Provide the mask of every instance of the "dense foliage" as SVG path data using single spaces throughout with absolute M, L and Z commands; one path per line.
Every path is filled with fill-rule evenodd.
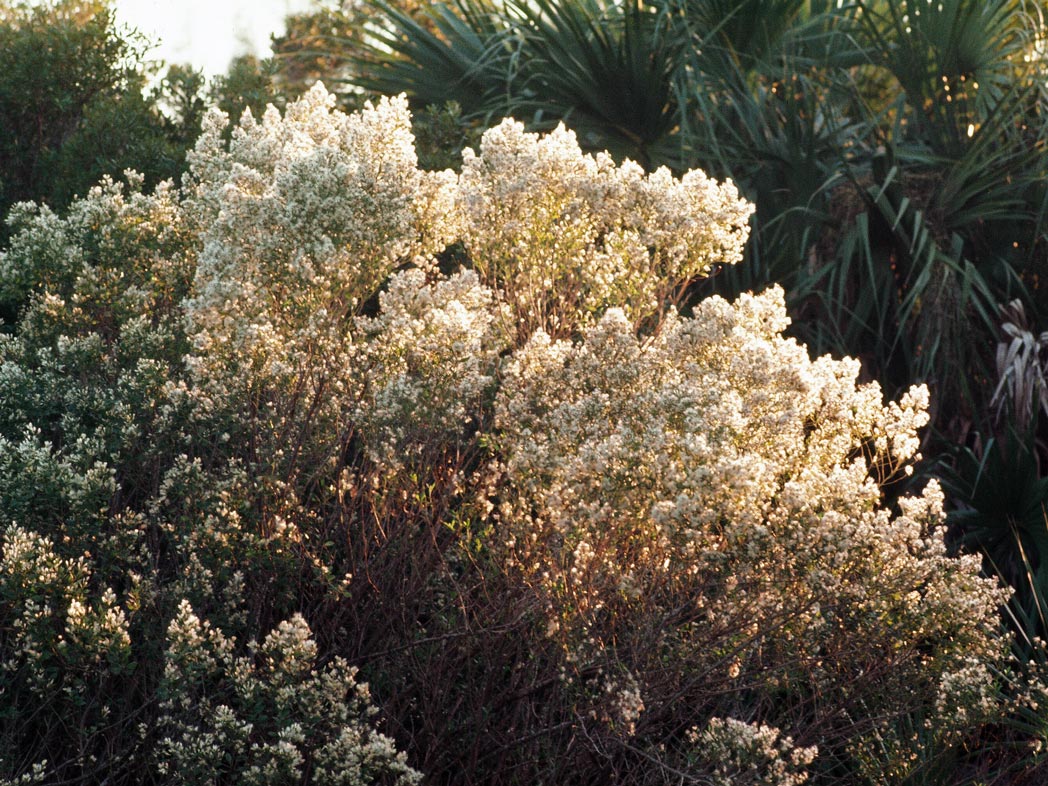
M 136 31 L 118 23 L 111 0 L 50 0 L 30 3 L 13 0 L 0 0 L 0 167 L 0 216 L 6 217 L 12 206 L 23 201 L 39 201 L 61 211 L 77 196 L 83 196 L 105 175 L 121 180 L 127 168 L 142 174 L 147 192 L 164 179 L 177 180 L 185 170 L 186 154 L 198 137 L 207 102 L 218 104 L 236 119 L 247 106 L 260 115 L 269 101 L 279 101 L 284 92 L 274 81 L 271 65 L 246 56 L 233 61 L 226 75 L 215 78 L 209 86 L 202 73 L 180 64 L 169 65 L 158 80 L 158 65 L 148 57 L 153 44 Z M 10 235 L 0 227 L 0 243 L 5 244 Z
M 546 128 L 562 119 L 577 132 L 584 147 L 682 171 L 695 166 L 736 181 L 758 209 L 746 263 L 717 277 L 708 288 L 728 295 L 780 282 L 787 291 L 797 335 L 819 350 L 861 357 L 867 374 L 895 393 L 920 380 L 933 386 L 933 421 L 947 441 L 962 441 L 975 429 L 989 428 L 984 416 L 993 388 L 993 354 L 970 341 L 973 328 L 991 348 L 997 331 L 997 307 L 1021 294 L 1029 311 L 1041 305 L 1037 287 L 1044 263 L 1045 179 L 1048 167 L 1043 120 L 1048 79 L 1041 17 L 1035 5 L 1012 0 L 806 2 L 773 0 L 675 2 L 464 0 L 417 11 L 374 0 L 383 18 L 329 46 L 357 67 L 338 71 L 356 84 L 385 93 L 407 92 L 419 107 L 455 99 L 468 119 L 512 115 Z
M 150 185 L 181 173 L 186 149 L 195 135 L 192 117 L 164 117 L 157 107 L 158 96 L 143 96 L 146 76 L 142 62 L 147 44 L 132 32 L 118 29 L 108 3 L 95 0 L 67 0 L 33 5 L 0 1 L 0 128 L 0 214 L 6 215 L 12 205 L 23 200 L 43 200 L 57 208 L 64 207 L 76 194 L 83 195 L 105 174 L 119 175 L 127 167 L 144 173 Z
M 1048 368 L 1045 291 L 1048 163 L 1048 65 L 1043 4 L 1011 0 L 744 0 L 536 0 L 460 0 L 419 9 L 409 3 L 369 0 L 372 15 L 365 26 L 345 14 L 317 48 L 340 56 L 336 74 L 356 85 L 387 93 L 406 91 L 416 106 L 456 100 L 462 129 L 510 114 L 545 129 L 562 120 L 577 132 L 584 148 L 682 171 L 694 167 L 735 181 L 757 211 L 743 264 L 722 268 L 694 289 L 730 297 L 777 283 L 784 287 L 794 335 L 814 351 L 861 359 L 864 379 L 877 379 L 892 397 L 916 383 L 929 384 L 931 424 L 918 477 L 941 476 L 947 483 L 953 528 L 951 544 L 985 554 L 987 572 L 999 574 L 1019 590 L 1011 614 L 1027 640 L 1048 632 L 1048 542 L 1043 538 L 1048 491 L 1043 468 L 1048 460 Z
M 103 183 L 62 213 L 27 203 L 12 214 L 12 242 L 0 257 L 0 298 L 18 317 L 0 341 L 0 507 L 4 520 L 0 587 L 0 783 L 321 783 L 464 783 L 907 783 L 981 775 L 978 751 L 1006 735 L 991 724 L 1020 711 L 1031 723 L 1020 744 L 1039 741 L 1041 684 L 1013 672 L 996 615 L 1005 595 L 973 559 L 946 555 L 938 485 L 886 505 L 883 488 L 907 474 L 927 418 L 928 390 L 918 386 L 886 405 L 876 384 L 859 384 L 856 360 L 815 359 L 788 337 L 783 291 L 704 301 L 685 317 L 673 306 L 695 278 L 741 259 L 752 209 L 729 183 L 586 155 L 564 128 L 540 137 L 509 120 L 488 131 L 457 174 L 419 169 L 405 99 L 386 100 L 346 116 L 319 85 L 281 113 L 246 114 L 229 137 L 225 114 L 208 114 L 182 186 Z M 991 766 L 1037 768 L 1021 747 L 994 752 Z

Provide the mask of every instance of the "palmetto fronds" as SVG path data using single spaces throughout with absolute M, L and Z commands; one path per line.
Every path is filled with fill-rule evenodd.
M 1015 299 L 1002 308 L 1002 338 L 997 347 L 996 360 L 998 383 L 990 403 L 999 419 L 1007 406 L 1020 432 L 1028 430 L 1038 409 L 1048 415 L 1048 381 L 1045 368 L 1048 348 L 1048 332 L 1034 333 L 1030 326 L 1021 300 Z

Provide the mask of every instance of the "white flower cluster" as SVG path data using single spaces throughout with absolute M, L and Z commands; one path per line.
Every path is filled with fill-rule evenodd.
M 575 631 L 566 646 L 599 652 L 622 644 L 597 636 L 609 606 L 618 614 L 673 615 L 683 599 L 706 624 L 659 632 L 691 650 L 698 669 L 740 675 L 750 657 L 767 674 L 803 664 L 820 691 L 833 691 L 844 672 L 869 681 L 889 715 L 896 700 L 869 674 L 864 661 L 874 650 L 892 664 L 891 683 L 933 695 L 962 678 L 968 688 L 977 676 L 986 691 L 992 687 L 990 672 L 973 673 L 969 657 L 992 663 L 1001 657 L 1001 640 L 996 636 L 997 610 L 1005 595 L 991 580 L 981 578 L 976 558 L 948 559 L 942 539 L 942 494 L 933 482 L 921 496 L 900 499 L 900 516 L 883 506 L 873 474 L 912 458 L 918 446 L 916 427 L 926 422 L 927 392 L 921 387 L 885 407 L 877 385 L 857 385 L 858 363 L 809 358 L 803 347 L 780 335 L 787 322 L 781 290 L 728 303 L 714 297 L 700 304 L 690 320 L 669 316 L 656 334 L 641 339 L 622 310 L 612 309 L 577 342 L 553 341 L 541 330 L 506 365 L 495 416 L 509 489 L 499 512 L 502 537 L 510 538 L 512 559 L 544 594 L 553 619 Z M 935 656 L 913 656 L 928 641 L 935 641 Z M 737 653 L 721 666 L 714 652 Z
M 926 420 L 924 389 L 915 389 L 899 403 L 883 407 L 877 386 L 856 387 L 857 364 L 823 358 L 812 362 L 803 347 L 779 335 L 786 322 L 780 289 L 757 297 L 743 296 L 734 306 L 714 297 L 701 304 L 691 320 L 670 316 L 656 336 L 640 340 L 622 311 L 612 310 L 577 343 L 553 342 L 541 331 L 508 364 L 498 403 L 497 422 L 507 454 L 509 471 L 532 494 L 554 529 L 599 537 L 612 526 L 648 532 L 654 545 L 675 543 L 677 559 L 688 563 L 728 551 L 744 554 L 776 543 L 784 550 L 804 546 L 805 557 L 820 552 L 830 568 L 857 544 L 838 526 L 827 526 L 826 516 L 864 529 L 879 526 L 886 513 L 874 510 L 880 493 L 860 450 L 868 441 L 895 463 L 911 458 L 917 447 L 914 428 Z M 624 573 L 636 566 L 617 562 Z
M 665 167 L 648 176 L 631 160 L 618 167 L 608 154 L 583 155 L 574 134 L 562 126 L 545 136 L 525 132 L 522 124 L 509 120 L 483 134 L 479 155 L 467 149 L 456 201 L 462 213 L 462 239 L 482 279 L 505 297 L 524 336 L 539 327 L 555 335 L 568 335 L 607 308 L 620 307 L 633 322 L 655 315 L 678 295 L 682 287 L 716 263 L 732 264 L 740 260 L 753 206 L 740 198 L 732 183 L 717 184 L 695 169 L 678 181 Z
M 796 747 L 791 738 L 781 734 L 780 730 L 764 725 L 753 724 L 731 718 L 712 718 L 704 731 L 692 730 L 690 736 L 701 759 L 712 764 L 715 772 L 714 782 L 719 786 L 799 786 L 809 779 L 805 768 L 816 759 L 818 747 Z
M 819 757 L 843 758 L 905 748 L 891 740 L 893 720 L 919 709 L 950 730 L 976 725 L 994 709 L 993 678 L 1006 644 L 995 632 L 1001 591 L 981 577 L 977 561 L 946 556 L 938 485 L 886 507 L 880 487 L 916 457 L 929 399 L 923 387 L 885 405 L 877 385 L 858 385 L 858 361 L 811 357 L 789 338 L 782 291 L 704 301 L 685 319 L 672 307 L 685 286 L 714 265 L 739 261 L 752 209 L 733 188 L 692 171 L 681 178 L 582 153 L 570 131 L 535 136 L 510 120 L 488 132 L 459 175 L 418 170 L 405 99 L 387 100 L 347 117 L 319 85 L 286 111 L 243 117 L 227 147 L 221 114 L 210 115 L 182 191 L 164 185 L 151 196 L 105 183 L 60 219 L 45 208 L 19 207 L 16 234 L 0 263 L 0 302 L 21 308 L 15 335 L 0 338 L 0 495 L 8 520 L 0 572 L 1 688 L 18 708 L 48 696 L 56 712 L 78 700 L 97 714 L 85 733 L 55 721 L 47 740 L 26 742 L 28 724 L 0 740 L 20 761 L 0 774 L 32 778 L 40 750 L 69 753 L 48 778 L 86 778 L 80 750 L 121 749 L 129 762 L 154 740 L 149 774 L 163 782 L 326 783 L 416 782 L 418 776 L 374 725 L 370 698 L 337 648 L 367 641 L 406 669 L 434 652 L 441 668 L 467 661 L 490 683 L 480 717 L 514 717 L 503 739 L 552 740 L 574 724 L 607 750 L 690 756 L 662 743 L 695 725 L 701 770 L 733 783 L 801 784 L 816 750 L 793 745 L 810 723 L 821 730 Z M 497 694 L 506 640 L 534 634 L 533 689 Z M 110 696 L 128 696 L 127 717 L 143 717 L 140 736 L 111 742 Z M 400 728 L 471 728 L 424 717 L 420 700 Z M 315 637 L 296 607 L 339 621 Z M 113 687 L 131 667 L 143 671 L 132 696 Z M 383 618 L 358 636 L 342 623 Z M 400 586 L 421 588 L 422 598 L 395 598 Z M 857 706 L 870 716 L 858 724 L 846 718 Z M 256 620 L 286 619 L 267 633 Z M 403 676 L 385 672 L 392 693 Z
M 17 205 L 7 220 L 16 231 L 6 251 L 0 253 L 0 301 L 21 307 L 30 297 L 50 300 L 53 306 L 68 307 L 74 320 L 87 323 L 86 316 L 104 308 L 111 340 L 123 325 L 169 314 L 185 295 L 195 260 L 184 252 L 191 233 L 177 191 L 170 182 L 160 183 L 151 194 L 142 193 L 142 176 L 130 171 L 126 173 L 128 188 L 107 177 L 83 198 L 74 202 L 62 218 L 45 206 L 28 203 Z
M 156 768 L 170 783 L 209 784 L 238 773 L 238 782 L 255 786 L 308 782 L 331 786 L 368 786 L 380 780 L 401 786 L 419 783 L 421 776 L 407 765 L 405 755 L 397 751 L 393 742 L 371 726 L 372 707 L 367 686 L 356 682 L 355 671 L 340 657 L 317 669 L 317 648 L 307 623 L 299 614 L 279 624 L 258 647 L 250 643 L 247 656 L 237 654 L 234 641 L 196 615 L 188 602 L 183 601 L 169 627 L 159 726 L 162 735 L 156 749 Z
M 494 374 L 500 352 L 507 346 L 499 311 L 491 291 L 481 285 L 473 271 L 465 271 L 429 282 L 423 270 L 411 269 L 394 275 L 380 298 L 380 314 L 374 318 L 361 318 L 359 327 L 363 348 L 358 368 L 365 369 L 369 385 L 359 413 L 373 459 L 388 468 L 395 468 L 422 450 L 460 444 L 462 435 L 481 422 L 486 399 L 491 399 L 496 384 Z
M 611 679 L 604 684 L 604 691 L 609 700 L 608 704 L 610 711 L 602 720 L 622 728 L 624 735 L 633 736 L 636 732 L 636 723 L 640 718 L 645 708 L 639 685 L 631 674 L 627 673 L 621 677 Z
M 973 722 L 993 717 L 995 710 L 995 681 L 985 661 L 977 657 L 970 657 L 964 665 L 944 675 L 940 685 L 935 707 L 937 724 L 936 732 L 944 736 L 954 731 L 962 731 L 971 727 Z
M 353 357 L 346 347 L 348 320 L 388 277 L 396 265 L 441 249 L 454 231 L 448 222 L 452 174 L 419 171 L 405 99 L 385 100 L 352 116 L 332 111 L 335 99 L 319 84 L 290 106 L 284 117 L 271 106 L 259 123 L 245 112 L 227 150 L 221 136 L 228 118 L 213 109 L 191 159 L 190 208 L 201 222 L 202 249 L 196 270 L 196 295 L 186 306 L 196 349 L 206 357 L 215 354 L 252 372 L 283 376 L 306 373 L 325 358 L 345 368 Z
M 637 320 L 660 313 L 681 287 L 717 262 L 732 263 L 740 258 L 751 208 L 729 183 L 720 186 L 696 171 L 677 181 L 665 169 L 647 177 L 636 164 L 614 165 L 608 156 L 583 156 L 570 132 L 562 130 L 542 139 L 509 120 L 485 135 L 479 157 L 468 151 L 462 175 L 418 171 L 405 100 L 385 100 L 351 117 L 332 110 L 333 99 L 319 84 L 281 115 L 271 108 L 259 123 L 246 113 L 227 150 L 221 138 L 226 118 L 213 113 L 192 156 L 187 205 L 202 242 L 193 297 L 184 304 L 194 355 L 187 359 L 202 394 L 211 400 L 224 394 L 255 403 L 261 420 L 284 432 L 293 407 L 304 407 L 333 436 L 346 431 L 345 415 L 366 402 L 363 420 L 375 430 L 367 442 L 387 460 L 414 438 L 396 433 L 424 421 L 446 435 L 460 431 L 490 387 L 497 351 L 535 324 L 569 332 L 610 306 L 622 306 Z M 446 277 L 437 272 L 430 257 L 456 237 L 463 240 L 474 270 Z M 388 280 L 376 319 L 354 319 Z M 416 267 L 389 278 L 396 266 L 413 261 Z
M 196 270 L 194 296 L 185 302 L 186 324 L 193 350 L 186 360 L 192 375 L 192 396 L 201 402 L 240 406 L 260 446 L 250 471 L 284 481 L 297 476 L 331 475 L 355 425 L 350 421 L 366 398 L 374 403 L 366 420 L 383 434 L 369 439 L 371 445 L 397 445 L 399 440 L 384 433 L 392 412 L 424 410 L 417 379 L 378 349 L 357 346 L 357 331 L 368 337 L 368 324 L 358 328 L 357 317 L 371 304 L 396 267 L 410 263 L 433 271 L 432 254 L 441 250 L 455 233 L 454 174 L 419 171 L 405 98 L 384 100 L 350 117 L 333 110 L 334 98 L 319 84 L 281 114 L 271 107 L 259 123 L 247 112 L 236 128 L 227 149 L 221 135 L 227 118 L 213 111 L 191 158 L 186 208 L 198 225 L 201 248 Z M 285 485 L 288 507 L 298 505 L 294 489 Z M 447 405 L 435 402 L 428 411 L 435 413 Z M 427 369 L 439 368 L 439 359 L 429 359 Z M 465 359 L 472 346 L 454 350 Z M 369 385 L 369 366 L 378 378 Z
M 53 700 L 53 694 L 63 690 L 74 695 L 78 687 L 74 682 L 64 686 L 55 681 L 53 670 L 59 664 L 69 664 L 77 670 L 103 672 L 125 666 L 131 657 L 127 618 L 111 588 L 105 588 L 96 601 L 88 597 L 88 583 L 91 577 L 87 559 L 69 560 L 57 555 L 49 539 L 12 524 L 3 534 L 0 568 L 0 598 L 14 604 L 15 613 L 4 655 L 3 667 L 10 677 L 22 671 L 28 678 L 28 683 L 41 701 Z

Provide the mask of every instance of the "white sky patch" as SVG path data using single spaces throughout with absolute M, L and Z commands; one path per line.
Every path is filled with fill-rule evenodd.
M 314 4 L 309 0 L 115 0 L 117 21 L 135 28 L 160 45 L 148 53 L 147 58 L 164 60 L 167 64 L 188 63 L 203 70 L 208 77 L 225 73 L 232 58 L 242 54 L 254 54 L 261 57 L 268 56 L 271 34 L 283 32 L 285 16 L 307 10 Z

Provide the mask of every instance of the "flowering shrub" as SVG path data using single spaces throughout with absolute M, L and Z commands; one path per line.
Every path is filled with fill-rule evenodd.
M 41 751 L 58 753 L 73 735 L 79 749 L 79 770 L 99 774 L 105 766 L 106 743 L 114 727 L 127 724 L 135 708 L 126 702 L 123 682 L 133 671 L 133 655 L 126 613 L 112 589 L 91 592 L 90 560 L 61 558 L 48 538 L 11 524 L 2 535 L 3 558 L 0 564 L 0 602 L 4 607 L 3 667 L 0 671 L 0 691 L 4 697 L 4 745 L 2 749 L 5 776 L 22 773 L 7 768 L 23 765 L 25 753 Z M 59 770 L 47 768 L 48 762 L 29 760 L 52 778 Z
M 803 348 L 780 334 L 787 321 L 781 290 L 731 303 L 714 298 L 702 302 L 688 320 L 670 315 L 656 335 L 640 339 L 621 311 L 611 310 L 576 343 L 552 341 L 541 331 L 508 363 L 495 421 L 504 448 L 506 483 L 513 489 L 499 511 L 499 533 L 510 540 L 507 557 L 542 597 L 550 619 L 550 633 L 563 643 L 569 676 L 626 668 L 645 707 L 663 707 L 674 693 L 695 707 L 721 686 L 736 685 L 760 705 L 794 701 L 790 719 L 806 745 L 817 742 L 824 755 L 836 755 L 833 727 L 855 721 L 814 707 L 799 715 L 805 696 L 861 693 L 865 713 L 887 719 L 906 709 L 915 695 L 943 711 L 931 723 L 939 730 L 954 728 L 958 707 L 935 703 L 956 684 L 983 695 L 994 687 L 991 673 L 971 671 L 971 659 L 994 664 L 1002 644 L 993 634 L 1003 592 L 978 575 L 978 560 L 947 558 L 941 536 L 942 496 L 934 483 L 919 497 L 901 499 L 899 516 L 882 506 L 871 468 L 889 469 L 914 456 L 917 427 L 926 422 L 927 391 L 914 388 L 897 404 L 883 405 L 877 385 L 857 386 L 858 363 L 822 358 L 811 362 Z M 869 722 L 869 730 L 843 730 L 845 748 L 890 733 L 890 725 Z M 665 653 L 672 656 L 690 684 L 662 685 Z M 819 740 L 803 736 L 808 722 L 821 728 Z M 646 710 L 624 728 L 643 728 Z M 736 699 L 723 706 L 704 700 L 716 712 L 731 710 Z M 935 652 L 918 657 L 934 641 Z
M 970 559 L 949 559 L 940 539 L 942 498 L 935 484 L 889 508 L 881 489 L 915 458 L 928 401 L 923 387 L 885 405 L 877 385 L 858 385 L 856 361 L 816 359 L 787 337 L 782 292 L 702 302 L 686 317 L 675 309 L 692 278 L 739 258 L 751 209 L 730 184 L 583 155 L 566 129 L 539 138 L 509 121 L 488 132 L 459 175 L 419 170 L 402 98 L 343 116 L 319 85 L 281 114 L 245 115 L 226 145 L 221 114 L 210 115 L 181 188 L 101 185 L 62 216 L 25 204 L 12 214 L 13 242 L 0 257 L 0 298 L 21 316 L 0 342 L 0 511 L 5 519 L 0 582 L 0 782 L 97 782 L 102 766 L 113 783 L 416 783 L 422 770 L 433 782 L 665 783 L 666 779 L 732 783 L 901 782 L 960 746 L 1000 712 L 1006 641 L 996 630 L 1000 592 Z
M 129 190 L 106 181 L 59 218 L 45 208 L 23 205 L 11 216 L 16 233 L 0 260 L 0 293 L 22 312 L 13 334 L 0 336 L 0 504 L 5 520 L 2 620 L 4 723 L 0 741 L 0 782 L 152 782 L 407 783 L 417 778 L 387 738 L 374 730 L 368 693 L 347 663 L 319 655 L 308 628 L 295 614 L 303 569 L 330 574 L 296 550 L 294 523 L 285 528 L 286 539 L 273 537 L 286 494 L 258 468 L 278 465 L 276 439 L 245 406 L 244 392 L 272 396 L 279 389 L 263 368 L 239 377 L 216 364 L 210 375 L 201 370 L 215 355 L 200 351 L 198 268 L 205 257 L 204 230 L 218 220 L 206 213 L 199 183 L 193 200 L 167 184 L 148 196 L 133 177 Z M 195 682 L 184 673 L 198 661 L 207 663 Z M 182 646 L 193 631 L 207 631 L 194 646 Z M 253 428 L 261 439 L 261 449 L 244 443 Z
M 216 355 L 249 373 L 288 376 L 333 351 L 332 363 L 351 360 L 342 344 L 352 315 L 373 296 L 399 263 L 442 249 L 453 231 L 447 224 L 452 175 L 418 171 L 405 100 L 386 100 L 351 117 L 331 110 L 335 99 L 319 87 L 289 107 L 286 119 L 272 107 L 258 124 L 246 113 L 227 151 L 221 139 L 226 117 L 214 109 L 190 158 L 192 180 L 187 204 L 204 222 L 193 297 L 186 306 L 196 349 L 206 357 Z
M 389 738 L 369 728 L 366 720 L 377 711 L 370 705 L 367 687 L 354 682 L 355 670 L 338 657 L 321 670 L 314 669 L 318 651 L 307 623 L 299 614 L 279 624 L 259 646 L 253 642 L 247 648 L 255 657 L 236 656 L 234 641 L 195 615 L 188 602 L 183 601 L 168 628 L 165 668 L 160 687 L 159 741 L 156 749 L 157 771 L 172 783 L 196 784 L 217 782 L 226 772 L 239 772 L 239 782 L 256 786 L 303 782 L 311 769 L 311 782 L 333 786 L 374 783 L 385 778 L 398 786 L 418 783 L 419 775 L 410 769 Z
M 494 373 L 500 352 L 508 345 L 505 326 L 508 316 L 499 308 L 491 291 L 481 285 L 473 271 L 463 271 L 429 283 L 421 270 L 410 269 L 394 275 L 380 298 L 380 313 L 374 318 L 362 318 L 358 325 L 366 344 L 362 354 L 369 381 L 369 396 L 361 401 L 358 421 L 368 436 L 371 459 L 390 470 L 426 448 L 455 446 L 462 438 L 482 415 L 486 400 L 492 397 L 497 384 Z

